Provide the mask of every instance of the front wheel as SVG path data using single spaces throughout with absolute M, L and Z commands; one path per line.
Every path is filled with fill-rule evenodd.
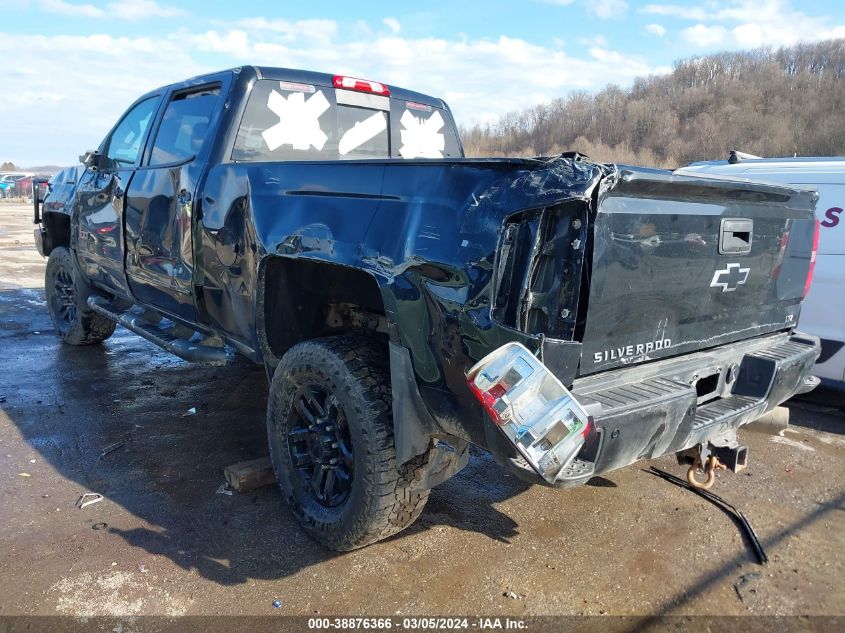
M 98 343 L 112 335 L 115 329 L 115 323 L 92 311 L 87 304 L 87 294 L 85 290 L 85 284 L 81 281 L 72 256 L 67 247 L 57 247 L 51 251 L 46 268 L 45 281 L 45 295 L 52 322 L 61 337 L 66 343 L 77 346 Z
M 270 453 L 279 484 L 296 519 L 314 539 L 332 549 L 344 551 L 362 547 L 391 535 L 410 525 L 421 513 L 430 492 L 412 487 L 417 459 L 397 468 L 393 432 L 390 380 L 387 366 L 388 350 L 374 338 L 361 335 L 343 335 L 303 342 L 290 349 L 281 360 L 272 377 L 267 418 Z

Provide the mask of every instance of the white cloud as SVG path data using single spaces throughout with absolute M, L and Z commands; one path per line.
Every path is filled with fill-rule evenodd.
M 706 0 L 697 4 L 650 4 L 639 9 L 641 13 L 671 17 L 697 23 L 680 31 L 682 39 L 701 48 L 720 46 L 750 48 L 765 45 L 777 46 L 794 44 L 801 41 L 813 41 L 845 36 L 845 21 L 843 17 L 810 16 L 793 6 L 789 0 Z
M 609 19 L 614 19 L 623 17 L 626 13 L 628 8 L 628 3 L 624 0 L 586 0 L 585 5 L 588 11 L 594 14 L 599 18 L 604 20 Z
M 121 1 L 109 3 L 106 10 L 108 15 L 129 20 L 135 20 L 155 17 L 160 18 L 174 17 L 184 15 L 185 11 L 177 7 L 160 5 L 155 0 L 119 0 Z
M 663 37 L 666 33 L 666 28 L 660 24 L 652 23 L 645 26 L 646 31 L 658 37 Z
M 671 17 L 689 20 L 707 20 L 708 12 L 704 7 L 696 7 L 691 5 L 663 4 L 649 4 L 637 10 L 641 13 Z
M 183 37 L 183 41 L 192 45 L 197 51 L 215 53 L 226 54 L 240 60 L 248 60 L 252 50 L 247 32 L 243 30 L 232 30 L 222 34 L 212 30 L 201 34 L 187 34 Z
M 724 26 L 709 26 L 702 24 L 695 25 L 681 30 L 681 37 L 685 40 L 700 47 L 709 47 L 717 45 L 723 45 L 727 39 L 729 32 Z
M 99 18 L 104 16 L 103 10 L 90 4 L 75 4 L 61 0 L 41 0 L 40 4 L 42 9 L 48 12 L 53 13 L 83 17 Z
M 294 21 L 279 19 L 269 20 L 263 17 L 242 18 L 235 22 L 234 26 L 251 31 L 267 31 L 275 33 L 282 37 L 285 41 L 293 41 L 299 38 L 310 40 L 318 40 L 322 41 L 332 38 L 337 34 L 338 26 L 336 21 L 328 19 L 309 19 Z
M 176 7 L 161 5 L 154 0 L 124 0 L 109 3 L 103 8 L 90 4 L 79 4 L 63 0 L 40 0 L 40 7 L 47 12 L 78 17 L 97 18 L 113 18 L 129 20 L 137 20 L 149 18 L 163 18 L 179 16 L 184 14 L 183 10 Z
M 575 0 L 535 0 L 541 4 L 545 4 L 561 6 L 567 6 L 573 3 Z
M 401 32 L 401 26 L 399 22 L 396 18 L 392 17 L 386 17 L 382 19 L 382 23 L 386 25 L 390 29 L 392 33 L 397 34 Z
M 600 47 L 604 48 L 608 46 L 607 40 L 604 36 L 600 35 L 592 35 L 594 36 L 582 37 L 578 38 L 578 43 L 583 46 L 588 48 L 593 46 Z

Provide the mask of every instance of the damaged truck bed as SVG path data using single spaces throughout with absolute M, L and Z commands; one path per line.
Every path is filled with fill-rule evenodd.
M 157 89 L 137 101 L 84 163 L 87 167 L 75 189 L 41 211 L 36 200 L 36 242 L 48 261 L 46 287 L 51 317 L 65 341 L 74 345 L 101 342 L 119 323 L 187 360 L 220 365 L 235 351 L 266 367 L 270 384 L 267 424 L 271 458 L 284 496 L 301 525 L 315 538 L 335 550 L 357 548 L 405 528 L 421 513 L 430 489 L 465 465 L 470 443 L 487 448 L 508 469 L 529 481 L 565 487 L 644 458 L 676 453 L 694 469 L 743 468 L 748 454 L 735 437 L 737 429 L 817 382 L 809 373 L 819 352 L 818 340 L 793 331 L 812 275 L 817 239 L 814 192 L 746 182 L 677 176 L 662 171 L 598 164 L 576 154 L 534 159 L 465 159 L 449 108 L 441 100 L 372 81 L 282 69 L 244 67 Z

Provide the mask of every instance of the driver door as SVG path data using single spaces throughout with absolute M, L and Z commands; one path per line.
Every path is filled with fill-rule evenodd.
M 125 196 L 139 163 L 160 99 L 157 95 L 140 100 L 130 108 L 102 144 L 100 151 L 102 157 L 98 168 L 88 167 L 80 180 L 76 194 L 76 202 L 78 209 L 76 225 L 73 233 L 78 261 L 86 276 L 99 286 L 125 297 L 130 297 L 124 270 L 124 241 L 123 220 Z

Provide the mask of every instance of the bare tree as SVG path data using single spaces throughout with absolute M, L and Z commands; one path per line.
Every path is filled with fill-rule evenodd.
M 725 157 L 731 147 L 766 156 L 845 154 L 845 38 L 776 49 L 762 48 L 744 52 L 728 52 L 676 61 L 670 74 L 637 78 L 628 90 L 611 85 L 592 95 L 582 90 L 521 112 L 511 112 L 495 123 L 461 130 L 467 155 L 534 155 L 576 150 L 603 161 L 626 162 L 658 167 L 676 167 L 692 161 Z

